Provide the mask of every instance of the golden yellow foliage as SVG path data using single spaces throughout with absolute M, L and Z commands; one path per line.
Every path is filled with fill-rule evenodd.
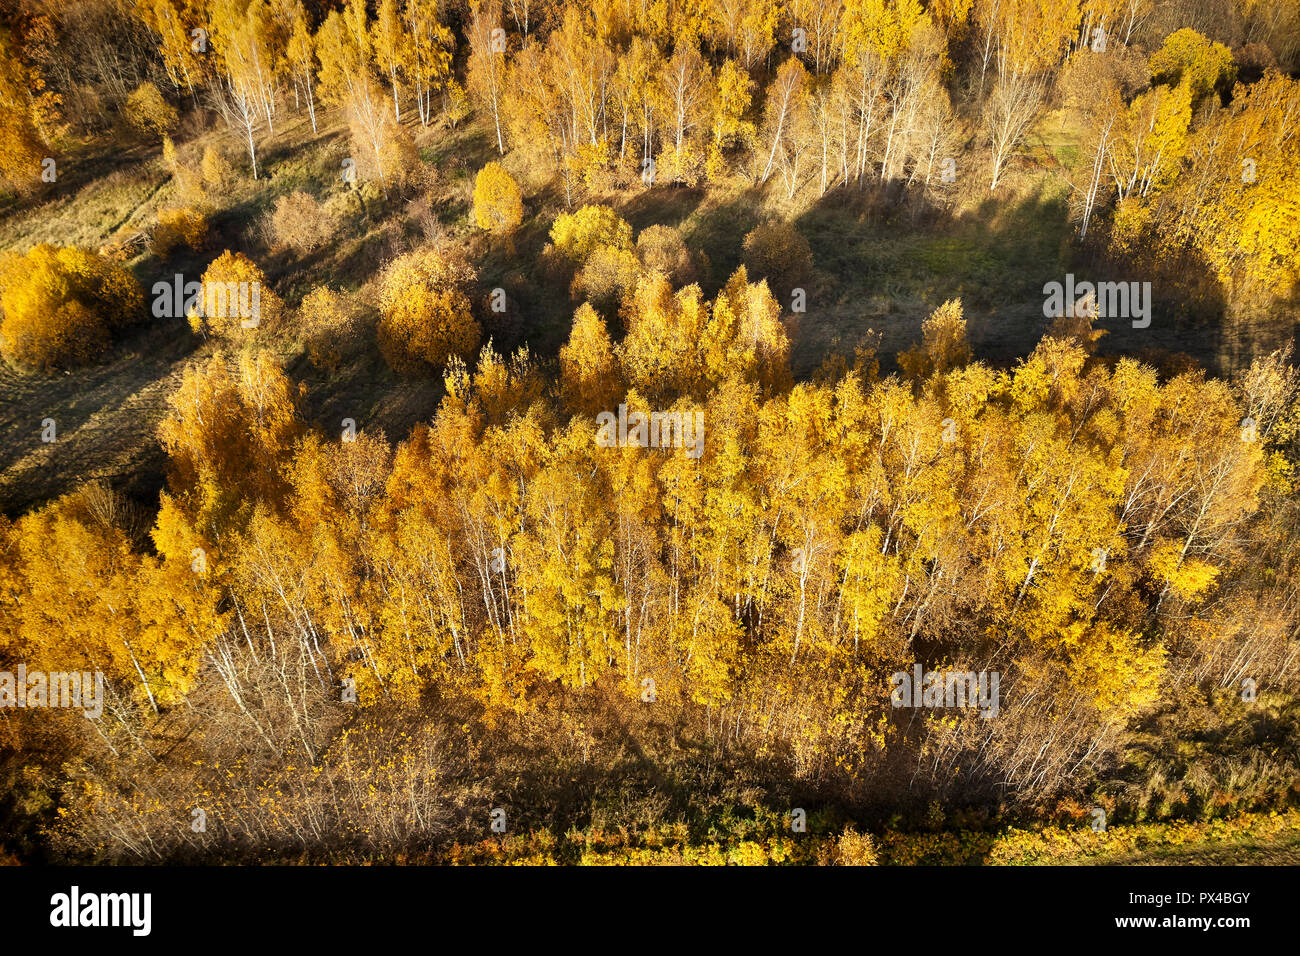
M 611 207 L 602 205 L 587 205 L 572 213 L 564 213 L 557 218 L 550 231 L 550 237 L 556 249 L 575 264 L 582 264 L 599 248 L 631 249 L 633 244 L 633 234 L 630 225 L 623 221 Z
M 151 250 L 156 257 L 164 260 L 178 247 L 183 245 L 192 250 L 198 250 L 204 245 L 208 232 L 208 221 L 206 216 L 193 208 L 173 208 L 159 210 L 158 220 L 151 237 Z
M 1182 28 L 1168 35 L 1159 50 L 1151 55 L 1149 68 L 1154 80 L 1172 85 L 1186 84 L 1190 90 L 1194 101 L 1198 101 L 1217 88 L 1229 89 L 1235 77 L 1235 69 L 1230 51 L 1223 44 L 1211 41 L 1191 28 Z
M 228 187 L 234 179 L 234 170 L 224 152 L 215 146 L 210 145 L 205 148 L 201 161 L 201 173 L 204 184 L 218 190 L 222 190 Z
M 475 350 L 481 337 L 480 327 L 473 314 L 466 290 L 474 279 L 474 271 L 460 259 L 426 247 L 396 259 L 385 271 L 380 282 L 380 321 L 378 327 L 378 341 L 381 352 L 394 370 L 402 374 L 417 374 L 442 367 L 454 356 L 467 356 Z
M 166 101 L 153 83 L 146 81 L 138 86 L 127 98 L 124 108 L 124 113 L 128 123 L 142 135 L 157 140 L 174 131 L 178 122 L 178 112 Z
M 38 185 L 42 172 L 42 161 L 50 156 L 50 149 L 38 126 L 39 113 L 29 87 L 25 68 L 13 50 L 7 35 L 0 35 L 0 142 L 4 143 L 4 148 L 0 150 L 0 180 L 16 191 L 25 194 L 31 192 Z
M 7 361 L 44 371 L 92 362 L 106 351 L 115 333 L 143 317 L 144 301 L 142 288 L 131 273 L 107 259 L 89 251 L 41 244 L 32 248 L 25 256 L 10 252 L 0 262 L 0 310 L 4 310 L 0 328 L 0 349 Z
M 283 302 L 272 288 L 261 269 L 243 253 L 225 251 L 210 264 L 201 279 L 202 292 L 193 304 L 187 318 L 195 332 L 206 332 L 230 339 L 247 339 L 276 326 L 282 316 Z
M 966 323 L 963 317 L 960 300 L 948 300 L 924 321 L 922 326 L 923 342 L 900 354 L 898 361 L 906 376 L 916 381 L 922 381 L 935 374 L 942 376 L 953 370 L 962 368 L 971 360 L 972 352 L 966 333 Z
M 576 312 L 568 341 L 560 351 L 561 391 L 564 404 L 571 413 L 591 416 L 614 408 L 622 394 L 619 372 L 611 340 L 604 322 L 589 304 L 584 303 Z
M 318 287 L 305 296 L 300 307 L 300 328 L 305 338 L 309 357 L 313 365 L 323 370 L 337 370 L 342 363 L 345 351 L 351 344 L 358 332 L 353 306 L 346 294 L 326 287 Z
M 479 171 L 475 180 L 473 203 L 475 221 L 478 227 L 497 235 L 509 235 L 521 224 L 523 215 L 522 197 L 518 185 L 506 169 L 500 163 L 490 162 Z
M 584 299 L 606 314 L 614 313 L 624 295 L 634 287 L 641 272 L 640 261 L 630 249 L 611 246 L 599 246 L 591 251 L 574 277 L 570 291 L 573 299 Z

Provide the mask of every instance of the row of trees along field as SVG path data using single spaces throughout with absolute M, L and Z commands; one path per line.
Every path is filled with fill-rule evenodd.
M 944 0 L 923 8 L 918 0 L 742 0 L 684 4 L 435 3 L 425 0 L 304 4 L 303 0 L 93 0 L 71 6 L 26 0 L 0 37 L 0 118 L 9 147 L 0 158 L 0 173 L 21 191 L 39 185 L 43 158 L 95 131 L 127 123 L 156 135 L 176 125 L 176 111 L 157 90 L 193 110 L 214 112 L 245 145 L 248 173 L 259 176 L 258 144 L 296 113 L 317 128 L 320 109 L 339 109 L 351 132 L 358 169 L 386 189 L 403 184 L 419 164 L 409 123 L 457 125 L 474 105 L 489 124 L 498 151 L 518 150 L 531 166 L 557 174 L 571 205 L 587 191 L 639 176 L 648 184 L 715 182 L 734 175 L 793 194 L 880 183 L 900 185 L 942 205 L 970 180 L 997 189 L 1047 109 L 1060 106 L 1076 119 L 1086 142 L 1071 174 L 1071 197 L 1080 234 L 1095 230 L 1099 212 L 1116 251 L 1129 255 L 1193 249 L 1225 279 L 1239 279 L 1269 295 L 1287 292 L 1295 274 L 1296 216 L 1284 213 L 1297 190 L 1296 86 L 1285 74 L 1295 67 L 1300 26 L 1294 5 L 1276 0 L 1249 4 L 1181 2 L 1159 9 L 1147 0 Z

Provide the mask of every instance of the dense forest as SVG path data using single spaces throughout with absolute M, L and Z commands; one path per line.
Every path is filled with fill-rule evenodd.
M 1300 857 L 1300 380 L 1292 344 L 1300 307 L 1300 5 L 1293 0 L 600 0 L 586 5 L 533 0 L 8 0 L 0 15 L 0 815 L 0 854 L 28 862 L 997 862 L 1152 854 L 1173 843 L 1250 838 L 1255 862 Z

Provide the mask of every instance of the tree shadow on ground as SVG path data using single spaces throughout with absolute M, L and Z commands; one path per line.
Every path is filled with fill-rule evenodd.
M 670 184 L 640 191 L 619 207 L 619 213 L 632 227 L 637 235 L 650 225 L 665 225 L 678 227 L 699 207 L 706 197 L 706 191 L 700 187 L 690 187 L 683 184 Z
M 739 191 L 718 205 L 705 205 L 699 211 L 692 228 L 683 237 L 688 249 L 694 254 L 704 253 L 706 260 L 700 285 L 706 297 L 713 298 L 742 262 L 744 237 L 764 220 L 761 210 L 762 187 L 752 186 Z
M 150 508 L 156 506 L 165 458 L 156 436 L 157 425 L 166 411 L 168 397 L 201 340 L 192 334 L 183 319 L 159 318 L 123 333 L 103 360 L 95 366 L 51 375 L 27 374 L 0 369 L 0 426 L 9 437 L 0 447 L 0 508 L 12 517 L 68 492 L 91 479 L 102 478 Z M 42 421 L 54 419 L 56 441 L 42 442 Z
M 1047 283 L 1064 282 L 1070 273 L 1080 282 L 1151 282 L 1151 322 L 1146 328 L 1133 328 L 1131 317 L 1101 318 L 1094 325 L 1104 332 L 1100 352 L 1184 354 L 1213 369 L 1224 350 L 1224 291 L 1201 265 L 1183 263 L 1161 279 L 1142 266 L 1103 257 L 1077 241 L 1065 200 L 1042 187 L 1010 204 L 990 196 L 973 209 L 915 229 L 906 225 L 906 204 L 882 211 L 878 198 L 830 192 L 795 222 L 812 247 L 815 275 L 792 351 L 792 364 L 799 378 L 810 375 L 828 353 L 852 358 L 855 347 L 878 341 L 882 375 L 897 370 L 896 355 L 921 339 L 923 320 L 947 299 L 961 299 L 975 358 L 998 368 L 1010 367 L 1031 353 L 1053 322 L 1045 313 Z M 1195 282 L 1177 283 L 1179 275 L 1196 277 Z

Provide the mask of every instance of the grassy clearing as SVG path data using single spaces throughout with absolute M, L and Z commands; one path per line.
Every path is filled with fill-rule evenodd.
M 47 198 L 25 203 L 11 202 L 0 208 L 0 250 L 26 251 L 33 245 L 44 243 L 98 248 L 116 238 L 130 235 L 152 225 L 161 199 L 166 193 L 171 177 L 160 162 L 160 149 L 137 146 L 126 150 L 112 144 L 93 147 L 80 156 L 61 158 L 57 170 L 59 188 Z

